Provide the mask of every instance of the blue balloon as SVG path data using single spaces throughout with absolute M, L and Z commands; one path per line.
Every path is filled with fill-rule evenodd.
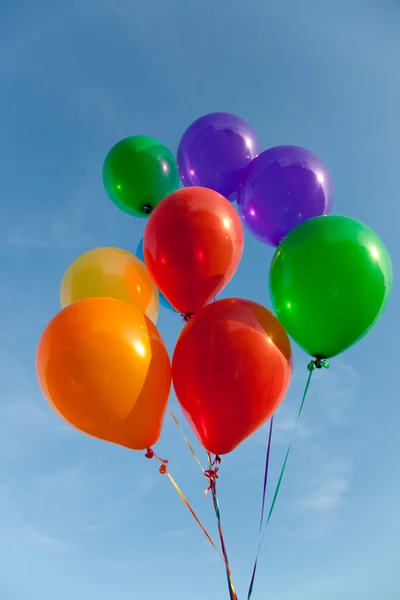
M 144 256 L 143 243 L 143 238 L 142 238 L 139 243 L 136 250 L 136 257 L 140 259 L 143 262 L 145 262 Z
M 176 313 L 177 312 L 161 292 L 159 292 L 159 294 L 160 304 L 164 307 Z M 136 250 L 136 257 L 140 259 L 143 262 L 145 262 L 144 256 L 143 245 L 143 238 L 142 238 L 139 243 Z

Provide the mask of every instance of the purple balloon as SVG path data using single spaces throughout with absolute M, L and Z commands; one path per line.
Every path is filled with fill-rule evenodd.
M 195 121 L 185 132 L 178 147 L 177 161 L 178 169 L 182 183 L 185 187 L 194 186 L 206 187 L 215 190 L 232 201 L 236 199 L 236 195 L 245 170 L 250 163 L 261 151 L 260 143 L 254 130 L 248 123 L 239 117 L 229 113 L 218 112 L 206 115 Z
M 315 154 L 305 149 L 294 146 L 279 146 L 266 150 L 254 159 L 245 172 L 238 194 L 238 208 L 244 223 L 255 238 L 268 245 L 278 246 L 284 237 L 301 222 L 317 216 L 325 215 L 330 212 L 333 199 L 333 183 L 328 169 Z

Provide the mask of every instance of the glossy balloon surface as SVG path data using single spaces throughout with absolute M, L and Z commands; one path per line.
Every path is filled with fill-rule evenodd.
M 109 297 L 125 301 L 136 306 L 143 312 L 155 323 L 158 317 L 159 305 L 158 291 L 150 276 L 144 263 L 132 254 L 122 249 L 110 247 L 100 247 L 88 251 L 79 256 L 69 267 L 65 273 L 60 287 L 60 300 L 62 309 L 75 301 L 93 297 Z
M 175 159 L 169 149 L 156 139 L 145 136 L 131 136 L 120 141 L 110 150 L 106 157 L 103 168 L 103 181 L 106 192 L 115 205 L 123 211 L 135 217 L 147 217 L 163 198 L 179 187 L 179 177 Z
M 307 353 L 318 358 L 330 358 L 342 352 L 355 343 L 367 333 L 380 317 L 388 301 L 392 287 L 392 267 L 390 257 L 387 250 L 377 234 L 366 225 L 351 218 L 340 216 L 326 216 L 309 220 L 300 225 L 289 234 L 276 251 L 270 270 L 270 293 L 275 312 L 288 333 Z
M 281 324 L 272 313 L 260 305 L 247 300 L 237 299 L 222 299 L 207 306 L 194 316 L 184 328 L 177 342 L 172 361 L 173 382 L 177 398 L 186 417 L 204 447 L 210 452 L 221 455 L 230 452 L 265 423 L 276 410 L 286 394 L 291 378 L 291 349 L 288 337 Z
M 306 149 L 294 146 L 279 146 L 264 151 L 250 164 L 244 176 L 238 195 L 238 208 L 246 226 L 255 238 L 268 245 L 277 246 L 292 229 L 307 219 L 329 213 L 331 209 L 333 198 L 333 183 L 326 165 L 315 155 Z
M 38 380 L 43 393 L 52 408 L 71 425 L 88 434 L 136 450 L 144 449 L 154 444 L 159 438 L 170 391 L 171 375 L 170 360 L 164 343 L 154 324 L 137 308 L 125 302 L 109 298 L 91 298 L 73 303 L 57 314 L 44 330 L 38 346 L 36 364 Z
M 159 304 L 163 306 L 163 307 L 176 313 L 176 311 L 161 292 L 159 292 Z M 136 255 L 141 261 L 145 262 L 144 256 L 143 243 L 143 238 L 142 238 L 139 243 L 136 250 Z
M 205 188 L 192 187 L 178 190 L 165 199 L 155 210 L 149 219 L 144 234 L 144 254 L 147 267 L 157 286 L 174 308 L 182 314 L 194 313 L 213 300 L 232 278 L 239 264 L 243 252 L 244 236 L 241 221 L 234 208 L 228 200 L 216 192 Z
M 177 158 L 178 168 L 182 183 L 186 186 L 201 186 L 215 190 L 231 200 L 235 199 L 238 188 L 245 169 L 253 159 L 261 150 L 261 145 L 255 132 L 249 124 L 238 116 L 228 113 L 218 112 L 205 115 L 191 124 L 184 134 L 179 144 Z

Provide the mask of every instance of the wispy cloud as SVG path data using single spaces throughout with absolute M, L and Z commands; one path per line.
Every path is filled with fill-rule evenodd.
M 175 538 L 179 539 L 188 537 L 192 534 L 192 530 L 186 529 L 181 529 L 177 528 L 175 529 L 171 529 L 164 532 L 163 531 L 163 536 L 169 538 Z
M 112 470 L 106 465 L 102 468 L 88 460 L 80 460 L 63 468 L 50 468 L 42 462 L 42 471 L 33 470 L 33 473 L 17 472 L 13 478 L 9 477 L 7 485 L 0 486 L 0 562 L 11 565 L 39 550 L 49 557 L 55 552 L 67 552 L 79 555 L 82 550 L 83 544 L 94 543 L 96 539 L 112 539 L 114 533 L 125 536 L 127 531 L 147 513 L 147 499 L 159 480 L 156 475 L 147 474 L 139 469 L 136 477 L 126 477 L 126 468 Z M 178 532 L 176 536 L 183 536 L 184 532 Z
M 72 194 L 64 200 L 60 198 L 60 203 L 63 209 L 36 216 L 29 215 L 29 219 L 21 219 L 9 232 L 5 239 L 5 244 L 11 248 L 30 249 L 51 248 L 55 250 L 79 248 L 83 246 L 89 247 L 95 245 L 95 237 L 91 232 L 90 224 L 93 219 L 93 214 L 97 213 L 95 204 L 98 199 L 97 190 L 98 186 L 93 174 L 89 173 L 86 179 L 80 183 Z
M 307 494 L 300 498 L 298 504 L 302 510 L 318 512 L 332 512 L 337 508 L 348 490 L 350 469 L 349 464 L 334 464 L 324 465 L 319 476 L 310 483 L 310 488 Z
M 311 394 L 320 409 L 320 414 L 324 419 L 327 426 L 348 426 L 350 423 L 350 415 L 352 407 L 354 406 L 360 391 L 360 381 L 359 376 L 354 367 L 340 358 L 335 358 L 332 362 L 330 369 L 321 373 L 319 377 L 314 377 L 312 383 Z
M 295 502 L 295 507 L 303 516 L 297 520 L 297 525 L 289 534 L 303 539 L 320 538 L 330 534 L 341 525 L 340 513 L 350 488 L 352 470 L 350 461 L 337 461 L 314 467 L 314 476 L 304 476 L 303 484 L 306 489 Z
M 292 384 L 287 397 L 278 410 L 274 417 L 274 426 L 273 441 L 274 445 L 287 445 L 292 437 L 296 428 L 295 435 L 299 442 L 315 441 L 329 430 L 336 427 L 345 427 L 351 425 L 351 412 L 359 394 L 360 384 L 358 375 L 354 368 L 340 359 L 334 360 L 330 369 L 315 373 L 310 386 L 308 396 L 300 419 L 296 426 L 298 411 L 303 393 L 307 375 L 304 370 L 298 369 L 294 372 Z M 266 444 L 266 429 L 267 425 L 253 437 L 253 441 L 258 444 Z
M 286 504 L 288 513 L 295 519 L 293 526 L 289 528 L 288 535 L 306 539 L 325 536 L 332 533 L 340 522 L 339 517 L 343 502 L 350 490 L 352 457 L 337 451 L 332 459 L 332 445 L 331 434 L 337 430 L 351 425 L 360 387 L 357 373 L 352 366 L 337 358 L 332 364 L 330 369 L 314 373 L 303 412 L 296 428 L 297 417 L 307 375 L 303 370 L 296 370 L 288 397 L 275 415 L 272 453 L 270 466 L 272 479 L 277 479 L 288 444 L 293 440 L 292 451 L 280 496 L 280 502 Z M 257 443 L 266 445 L 267 441 L 266 427 L 255 436 Z M 294 516 L 300 512 L 302 516 L 299 520 Z
M 35 382 L 27 372 L 21 361 L 7 352 L 0 351 L 0 393 L 1 399 L 0 422 L 0 465 L 7 456 L 7 461 L 26 455 L 26 446 L 33 450 L 36 444 L 41 444 L 44 432 L 51 433 L 52 420 L 50 411 L 46 407 L 44 400 L 39 402 L 39 392 Z M 3 333 L 7 332 L 5 327 Z
M 51 536 L 38 531 L 33 528 L 29 528 L 27 532 L 27 537 L 30 537 L 33 542 L 37 544 L 46 546 L 52 549 L 70 552 L 72 550 L 71 546 L 60 539 L 56 537 Z
M 274 422 L 274 441 L 277 443 L 286 443 L 296 426 L 297 416 L 295 410 L 284 408 L 282 407 Z M 310 425 L 299 421 L 296 430 L 296 436 L 300 438 L 307 438 L 311 436 L 315 433 L 315 429 L 311 428 Z

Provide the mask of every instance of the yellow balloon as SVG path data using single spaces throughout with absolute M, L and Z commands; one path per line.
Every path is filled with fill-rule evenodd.
M 134 255 L 124 250 L 111 247 L 100 247 L 88 251 L 79 256 L 67 269 L 62 280 L 60 291 L 60 301 L 62 309 L 79 300 L 96 297 L 107 297 L 125 301 L 137 307 L 152 321 L 156 323 L 159 310 L 159 298 L 158 291 L 144 263 Z

